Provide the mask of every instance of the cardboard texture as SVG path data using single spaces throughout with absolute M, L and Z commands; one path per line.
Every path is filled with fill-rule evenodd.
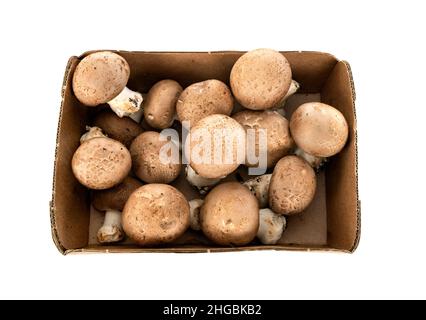
M 251 245 L 242 247 L 220 247 L 212 243 L 200 233 L 189 230 L 179 239 L 168 246 L 152 248 L 138 247 L 130 240 L 111 246 L 102 246 L 96 243 L 96 233 L 103 220 L 103 213 L 97 211 L 90 206 L 90 192 L 78 183 L 71 171 L 71 158 L 79 143 L 79 139 L 97 108 L 89 108 L 80 104 L 73 94 L 71 82 L 73 72 L 80 59 L 91 52 L 78 57 L 71 57 L 66 69 L 62 91 L 62 99 L 57 138 L 52 199 L 50 211 L 53 237 L 55 243 L 61 253 L 82 252 L 212 252 L 258 250 L 315 250 L 353 252 L 358 245 L 360 233 L 360 203 L 358 197 L 357 168 L 357 145 L 355 103 L 355 92 L 349 64 L 338 60 L 330 54 L 317 52 L 283 52 L 291 65 L 294 79 L 301 84 L 301 90 L 286 103 L 287 119 L 296 107 L 305 102 L 312 101 L 321 101 L 332 105 L 341 111 L 347 119 L 350 130 L 348 142 L 342 152 L 330 160 L 325 169 L 318 174 L 318 186 L 314 201 L 302 214 L 288 218 L 288 227 L 277 245 L 261 245 L 255 240 Z M 118 51 L 129 63 L 131 71 L 128 87 L 139 92 L 147 92 L 154 83 L 165 78 L 176 79 L 184 88 L 192 83 L 212 78 L 221 80 L 229 84 L 229 75 L 233 64 L 244 52 L 132 52 Z M 198 195 L 182 175 L 172 184 L 184 193 L 189 201 Z M 243 166 L 226 180 L 239 180 L 247 178 Z

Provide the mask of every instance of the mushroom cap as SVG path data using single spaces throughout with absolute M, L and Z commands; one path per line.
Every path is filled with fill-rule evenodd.
M 130 68 L 126 60 L 118 54 L 107 51 L 103 51 L 90 54 L 81 60 L 75 70 L 73 77 L 73 91 L 79 101 L 88 106 L 96 106 L 108 102 L 117 96 L 125 87 L 128 81 L 130 74 Z
M 259 225 L 259 209 L 256 197 L 245 187 L 239 183 L 235 182 L 227 182 L 219 185 L 212 189 L 206 197 L 200 212 L 200 218 L 201 228 L 203 232 L 209 239 L 218 244 L 223 245 L 244 245 L 252 241 L 257 233 Z
M 173 80 L 163 80 L 156 83 L 149 91 L 143 107 L 144 109 L 144 116 L 145 120 L 152 128 L 163 129 L 170 127 L 173 122 L 175 114 L 177 100 L 183 89 L 179 83 Z
M 246 134 L 244 128 L 235 120 L 228 116 L 220 114 L 214 114 L 201 119 L 196 125 L 191 128 L 189 137 L 190 153 L 190 165 L 195 172 L 202 177 L 211 179 L 222 178 L 234 171 L 240 164 L 244 162 Z M 214 154 L 216 149 L 218 155 Z
M 164 184 L 148 184 L 139 188 L 131 194 L 124 208 L 122 216 L 122 223 L 125 233 L 132 239 L 141 245 L 154 245 L 172 242 L 181 236 L 189 226 L 190 222 L 188 202 L 182 193 L 172 186 Z
M 160 141 L 160 133 L 153 131 L 146 131 L 134 139 L 130 147 L 130 151 L 133 165 L 133 170 L 136 176 L 147 183 L 169 183 L 177 178 L 181 170 L 181 162 L 175 163 L 162 163 L 161 158 L 161 149 L 169 142 L 175 153 L 179 155 L 179 147 L 168 141 Z
M 92 204 L 94 208 L 100 211 L 115 210 L 122 211 L 127 200 L 131 193 L 143 185 L 140 181 L 129 176 L 124 179 L 123 182 L 109 189 L 93 191 L 92 196 Z
M 176 109 L 179 121 L 189 121 L 191 126 L 196 125 L 198 121 L 207 116 L 214 114 L 219 114 L 230 115 L 233 108 L 233 98 L 231 92 L 226 84 L 218 80 L 212 79 L 192 84 L 187 87 L 180 95 L 176 105 Z
M 110 188 L 118 184 L 123 181 L 130 171 L 131 167 L 131 157 L 129 152 L 123 144 L 115 140 L 105 137 L 97 137 L 86 141 L 81 144 L 75 152 L 72 159 L 72 169 L 75 176 L 80 183 L 89 188 L 97 190 Z
M 340 152 L 346 143 L 348 136 L 348 125 L 342 113 L 332 106 L 318 102 L 305 103 L 300 106 L 294 111 L 290 120 L 290 131 L 298 147 L 307 153 L 319 157 L 330 157 Z
M 231 70 L 230 81 L 232 92 L 240 104 L 249 109 L 256 110 L 263 110 L 274 107 L 280 103 L 284 98 L 289 90 L 292 79 L 292 74 L 289 62 L 280 52 L 270 49 L 257 49 L 243 54 L 236 62 Z
M 276 213 L 290 215 L 299 213 L 308 207 L 314 197 L 316 189 L 316 178 L 315 173 L 311 166 L 304 160 L 296 156 L 293 155 L 282 158 L 276 165 L 271 178 L 269 189 L 269 207 Z
M 134 138 L 135 138 L 144 131 L 143 130 L 140 125 L 130 118 L 128 117 L 123 117 L 121 118 L 109 109 L 100 112 L 94 117 L 93 125 L 99 127 L 111 138 L 121 142 L 127 147 L 129 147 Z
M 247 132 L 248 129 L 252 129 L 256 130 L 255 136 L 256 138 L 256 147 L 255 149 L 256 155 L 259 155 L 259 129 L 266 129 L 267 141 L 267 167 L 269 168 L 275 165 L 278 160 L 287 155 L 294 145 L 294 141 L 291 137 L 289 129 L 289 123 L 286 118 L 282 116 L 276 111 L 251 111 L 247 110 L 236 113 L 232 117 L 241 124 Z M 258 161 L 250 163 L 246 156 L 246 166 L 258 166 Z

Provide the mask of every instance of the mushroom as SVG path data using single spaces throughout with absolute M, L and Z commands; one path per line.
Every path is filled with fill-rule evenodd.
M 130 118 L 120 118 L 114 113 L 110 110 L 104 110 L 95 115 L 93 123 L 95 126 L 99 127 L 111 138 L 121 142 L 127 147 L 129 147 L 131 143 L 137 136 L 143 132 L 143 130 L 140 125 Z
M 248 180 L 243 183 L 243 185 L 247 187 L 253 195 L 257 198 L 258 202 L 259 208 L 264 208 L 268 206 L 269 200 L 269 187 L 272 174 L 265 174 Z
M 255 238 L 259 227 L 259 210 L 257 200 L 254 196 L 248 189 L 237 182 L 227 182 L 219 185 L 212 189 L 206 197 L 200 212 L 200 222 L 203 233 L 211 240 L 220 245 L 234 245 L 238 246 L 247 244 Z
M 285 216 L 274 213 L 271 209 L 268 208 L 259 210 L 259 228 L 257 233 L 257 237 L 262 244 L 268 244 L 266 245 L 276 244 L 280 239 L 286 227 L 286 220 Z
M 156 83 L 149 91 L 146 99 L 144 102 L 144 117 L 146 122 L 152 127 L 158 129 L 162 129 L 169 128 L 172 124 L 175 118 L 176 106 L 177 100 L 182 91 L 182 88 L 179 83 L 173 80 L 163 80 Z
M 289 153 L 289 151 L 293 148 L 294 142 L 290 135 L 288 120 L 275 111 L 254 111 L 246 110 L 233 115 L 233 118 L 243 126 L 247 134 L 246 165 L 250 167 L 260 166 L 261 167 L 266 165 L 269 168 L 273 167 L 278 160 Z M 266 139 L 266 159 L 260 157 L 264 157 L 265 153 L 260 152 L 260 146 L 263 142 L 260 130 L 264 130 L 264 136 Z M 255 140 L 255 149 L 249 149 L 251 145 L 249 137 L 250 133 Z
M 121 223 L 121 213 L 128 198 L 132 192 L 142 186 L 142 183 L 131 177 L 126 177 L 122 183 L 112 188 L 104 190 L 97 190 L 92 193 L 92 206 L 99 211 L 105 212 L 105 216 L 103 225 L 99 229 L 97 233 L 97 239 L 99 243 L 111 243 L 120 241 L 124 238 L 124 234 Z
M 190 210 L 188 202 L 182 193 L 172 186 L 164 184 L 148 184 L 139 188 L 131 194 L 126 203 L 123 211 L 122 220 L 123 228 L 126 234 L 138 244 L 145 246 L 162 244 L 172 242 L 181 236 L 187 229 L 190 223 Z
M 147 183 L 169 183 L 177 178 L 181 169 L 181 163 L 179 157 L 179 147 L 171 141 L 165 141 L 162 137 L 160 133 L 153 131 L 146 131 L 135 138 L 131 144 L 130 149 L 133 165 L 133 170 L 136 176 Z M 162 159 L 162 152 L 167 148 L 166 156 L 171 155 L 171 159 Z
M 188 138 L 186 140 L 186 158 L 189 159 L 190 165 L 198 175 L 205 178 L 214 179 L 223 178 L 235 170 L 240 164 L 244 162 L 246 134 L 244 128 L 235 120 L 228 116 L 221 114 L 214 114 L 201 119 L 196 125 L 191 128 Z
M 221 179 L 211 179 L 202 177 L 195 172 L 193 168 L 189 165 L 187 165 L 185 169 L 186 178 L 189 183 L 193 186 L 197 188 L 200 194 L 206 194 L 210 189 L 212 187 L 218 183 Z
M 316 189 L 316 178 L 315 173 L 311 166 L 303 159 L 293 155 L 290 155 L 283 158 L 277 163 L 272 174 L 269 189 L 269 206 L 275 213 L 280 214 L 291 215 L 302 212 L 312 201 L 314 197 Z
M 143 99 L 140 93 L 132 91 L 126 87 L 130 74 L 130 68 L 126 60 L 118 54 L 107 51 L 102 51 L 90 54 L 81 60 L 74 72 L 72 85 L 74 93 L 79 101 L 87 106 L 93 107 L 104 103 L 108 103 L 113 111 L 120 117 L 129 116 L 139 111 Z
M 185 126 L 192 126 L 196 125 L 198 121 L 207 116 L 214 114 L 219 114 L 230 115 L 233 108 L 233 98 L 231 92 L 226 84 L 218 80 L 213 79 L 191 84 L 181 94 L 178 99 L 176 106 L 177 115 L 180 122 Z
M 202 229 L 201 228 L 200 223 L 200 219 L 199 214 L 200 216 L 200 210 L 204 202 L 204 200 L 200 199 L 194 199 L 189 201 L 190 213 L 190 228 L 197 231 Z
M 295 142 L 299 149 L 295 153 L 302 157 L 310 163 L 313 167 L 318 168 L 323 162 L 325 158 L 330 157 L 340 152 L 346 143 L 348 136 L 348 125 L 342 113 L 332 106 L 318 102 L 309 102 L 301 105 L 294 111 L 290 120 L 290 130 Z
M 232 92 L 239 103 L 245 107 L 252 110 L 263 110 L 276 107 L 280 104 L 286 96 L 289 90 L 292 80 L 292 74 L 289 62 L 280 52 L 270 49 L 257 49 L 243 54 L 236 62 L 232 68 L 230 76 L 230 83 Z
M 105 137 L 96 137 L 85 141 L 78 147 L 73 156 L 72 161 L 72 171 L 79 182 L 88 188 L 97 190 L 110 188 L 118 184 L 123 181 L 130 171 L 131 167 L 131 157 L 129 152 L 123 144 L 115 140 Z

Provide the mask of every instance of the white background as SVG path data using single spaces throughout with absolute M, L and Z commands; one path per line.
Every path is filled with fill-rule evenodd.
M 355 1 L 351 3 L 339 1 L 147 1 L 40 1 L 0 1 L 0 112 L 1 126 L 0 187 L 1 191 L 0 250 L 0 298 L 242 298 L 426 298 L 426 208 L 425 139 L 426 107 L 424 98 L 426 67 L 425 37 L 426 23 L 422 1 Z M 48 204 L 50 200 L 55 139 L 63 74 L 68 57 L 92 49 L 161 50 L 246 50 L 258 47 L 269 47 L 282 50 L 313 50 L 330 52 L 352 64 L 357 94 L 360 174 L 359 183 L 363 217 L 361 244 L 356 254 L 269 252 L 250 252 L 226 254 L 194 254 L 60 255 L 51 240 Z

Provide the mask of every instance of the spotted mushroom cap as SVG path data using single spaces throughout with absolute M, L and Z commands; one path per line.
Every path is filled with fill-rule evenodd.
M 161 159 L 161 149 L 168 143 L 175 154 L 179 154 L 179 147 L 168 141 L 160 141 L 160 133 L 153 131 L 146 131 L 134 139 L 130 147 L 130 151 L 133 165 L 133 170 L 136 176 L 145 182 L 150 183 L 169 183 L 177 178 L 181 170 L 181 163 L 179 158 L 177 163 L 169 162 L 171 163 L 164 163 Z M 170 155 L 168 151 L 166 155 Z
M 179 121 L 189 121 L 191 126 L 197 125 L 198 121 L 209 115 L 218 114 L 230 115 L 233 108 L 233 98 L 231 92 L 226 84 L 218 80 L 213 79 L 192 84 L 185 89 L 181 94 L 176 105 L 176 109 Z
M 72 159 L 72 169 L 75 176 L 80 183 L 89 188 L 98 190 L 111 188 L 123 181 L 130 171 L 131 167 L 131 157 L 129 152 L 123 144 L 115 140 L 105 137 L 97 137 L 86 141 L 81 144 L 75 152 Z
M 75 69 L 72 82 L 74 94 L 80 102 L 87 106 L 96 106 L 108 102 L 117 96 L 125 87 L 128 81 L 130 74 L 130 68 L 126 60 L 118 54 L 107 51 L 91 53 L 82 59 Z
M 294 111 L 290 120 L 290 127 L 291 133 L 298 147 L 307 153 L 314 156 L 321 157 L 330 157 L 340 152 L 346 143 L 348 136 L 348 125 L 342 113 L 332 106 L 318 102 L 309 102 L 301 105 Z
M 259 225 L 259 209 L 256 197 L 245 187 L 239 183 L 235 182 L 227 182 L 219 185 L 212 189 L 206 197 L 200 212 L 200 218 L 201 228 L 204 234 L 212 241 L 220 245 L 243 245 L 247 244 L 253 240 L 257 233 Z
M 164 184 L 148 184 L 139 188 L 131 194 L 124 208 L 122 215 L 122 220 L 123 228 L 126 234 L 137 243 L 145 246 L 162 244 L 172 242 L 181 236 L 187 229 L 190 223 L 188 202 L 182 193 L 172 186 Z
M 266 130 L 267 146 L 266 144 L 267 160 L 267 167 L 269 168 L 275 165 L 275 163 L 289 152 L 294 147 L 294 142 L 290 134 L 289 127 L 289 123 L 286 118 L 282 116 L 276 111 L 253 111 L 247 110 L 236 113 L 232 117 L 243 126 L 245 130 L 252 129 L 256 130 L 256 136 L 259 137 L 259 130 L 262 129 Z M 258 162 L 251 162 L 246 159 L 246 166 L 257 166 Z M 256 147 L 255 151 L 257 156 L 259 153 L 259 140 L 256 138 Z
M 202 119 L 194 126 L 190 130 L 189 142 L 191 155 L 190 156 L 190 165 L 195 172 L 202 177 L 211 179 L 222 178 L 234 171 L 240 164 L 244 162 L 245 142 L 246 136 L 244 128 L 235 120 L 228 116 L 220 114 L 214 114 Z M 216 133 L 218 138 L 214 138 Z
M 313 199 L 316 191 L 316 178 L 315 173 L 311 166 L 303 159 L 293 155 L 282 158 L 276 165 L 271 178 L 269 189 L 269 206 L 275 213 L 289 215 L 299 213 L 306 209 Z
M 243 54 L 236 62 L 231 70 L 230 81 L 232 92 L 240 104 L 249 109 L 254 110 L 263 110 L 275 107 L 283 100 L 289 89 L 292 79 L 292 74 L 289 62 L 281 53 L 270 49 L 257 49 Z
M 176 105 L 178 98 L 182 91 L 182 88 L 178 82 L 168 79 L 157 82 L 149 91 L 144 104 L 144 119 L 152 128 L 163 129 L 168 128 L 172 125 L 176 111 Z

